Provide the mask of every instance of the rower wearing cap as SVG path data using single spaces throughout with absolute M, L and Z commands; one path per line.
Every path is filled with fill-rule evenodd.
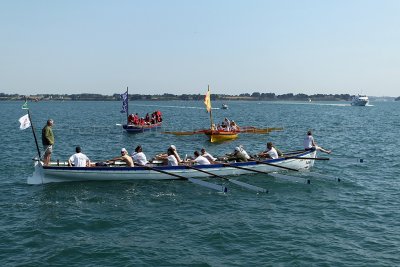
M 128 155 L 128 151 L 124 148 L 122 148 L 121 151 L 121 156 L 119 157 L 117 157 L 107 161 L 109 163 L 110 161 L 115 163 L 115 161 L 119 160 L 125 162 L 128 167 L 133 167 L 134 165 L 132 158 Z
M 178 163 L 182 163 L 183 161 L 180 157 L 178 153 L 175 145 L 170 145 L 169 149 L 170 149 L 172 150 L 174 155 L 176 158 Z
M 163 161 L 164 164 L 167 164 L 171 166 L 175 166 L 179 164 L 180 163 L 184 162 L 180 157 L 178 153 L 175 145 L 170 145 L 167 150 L 167 153 L 165 153 L 157 154 L 155 157 L 156 160 L 160 160 Z M 174 158 L 171 158 L 172 157 Z
M 244 150 L 242 146 L 238 146 L 240 147 L 235 147 L 234 152 L 230 154 L 226 154 L 230 157 L 227 158 L 230 160 L 235 160 L 239 162 L 247 162 L 250 158 L 250 157 L 246 151 Z

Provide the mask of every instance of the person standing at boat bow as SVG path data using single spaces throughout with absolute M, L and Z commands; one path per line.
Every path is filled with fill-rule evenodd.
M 53 146 L 55 142 L 54 133 L 53 135 L 52 127 L 54 123 L 55 122 L 51 119 L 48 119 L 46 124 L 44 128 L 42 130 L 42 142 L 44 150 L 44 164 L 45 166 L 49 165 L 51 159 L 51 155 L 53 151 Z
M 305 139 L 304 140 L 304 149 L 307 151 L 314 149 L 321 151 L 325 153 L 330 154 L 331 152 L 331 150 L 327 150 L 317 145 L 312 135 L 312 131 L 310 130 L 309 130 Z

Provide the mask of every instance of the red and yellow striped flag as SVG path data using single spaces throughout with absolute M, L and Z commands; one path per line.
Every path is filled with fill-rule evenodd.
M 208 87 L 208 90 L 205 96 L 204 101 L 205 107 L 206 105 L 207 112 L 210 112 L 211 110 L 211 101 L 210 94 L 210 90 Z

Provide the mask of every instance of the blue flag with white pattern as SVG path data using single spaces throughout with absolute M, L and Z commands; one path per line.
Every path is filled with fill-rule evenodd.
M 122 108 L 120 112 L 123 113 L 127 113 L 128 107 L 128 91 L 124 92 L 126 93 L 120 94 L 122 101 Z

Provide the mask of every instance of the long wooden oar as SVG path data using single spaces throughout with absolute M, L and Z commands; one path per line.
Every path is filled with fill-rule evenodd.
M 302 183 L 309 184 L 311 183 L 310 179 L 302 178 L 303 177 L 293 176 L 285 175 L 278 173 L 271 173 L 268 175 L 270 175 L 276 178 L 280 179 L 287 180 L 295 182 L 299 182 L 301 181 Z
M 200 134 L 204 133 L 205 130 L 199 130 L 195 131 L 167 131 L 161 132 L 165 134 L 182 135 L 189 135 Z
M 204 170 L 190 166 L 186 165 L 186 168 L 195 170 L 200 172 L 205 173 L 209 175 L 223 179 L 224 179 L 235 184 L 246 188 L 257 192 L 268 193 L 268 190 L 260 187 L 249 184 L 236 180 L 221 176 Z
M 332 157 L 332 162 L 337 162 L 335 161 L 350 163 L 364 163 L 364 158 L 348 157 L 342 157 L 336 158 L 338 157 Z
M 233 165 L 226 163 L 220 163 L 223 165 L 227 167 L 237 168 L 238 169 L 245 170 L 251 172 L 259 173 L 264 174 L 269 174 L 268 172 L 257 170 L 252 169 L 239 166 Z
M 282 166 L 275 164 L 269 163 L 262 161 L 254 161 L 258 164 L 263 164 L 268 165 L 274 167 L 280 168 L 293 171 L 300 171 L 297 169 L 291 168 L 283 166 Z
M 305 174 L 305 175 L 314 177 L 321 180 L 331 180 L 336 182 L 340 182 L 342 181 L 341 178 L 336 177 L 323 174 L 319 173 L 311 172 L 312 171 L 308 171 L 303 173 Z
M 309 157 L 292 156 L 291 156 L 283 157 L 286 159 L 298 159 L 313 160 L 330 160 L 330 158 L 322 157 L 315 158 Z
M 143 165 L 139 165 L 147 169 L 151 170 L 168 175 L 176 177 L 180 179 L 189 181 L 193 183 L 207 187 L 211 189 L 212 189 L 223 192 L 227 192 L 227 187 L 219 185 L 218 185 L 204 181 L 193 178 L 189 178 L 173 173 L 168 172 L 163 170 L 160 170 L 149 166 Z
M 264 133 L 268 133 L 274 131 L 281 131 L 284 129 L 282 128 L 263 128 L 250 127 L 246 128 L 242 128 L 241 127 L 240 132 L 247 133 Z
M 253 172 L 264 174 L 265 174 L 279 178 L 289 180 L 293 180 L 297 181 L 301 180 L 305 182 L 304 183 L 310 184 L 310 181 L 311 180 L 302 178 L 283 175 L 275 173 L 268 172 L 256 170 L 251 169 L 239 166 L 237 166 L 225 163 L 222 163 L 224 166 L 236 168 L 248 171 Z

